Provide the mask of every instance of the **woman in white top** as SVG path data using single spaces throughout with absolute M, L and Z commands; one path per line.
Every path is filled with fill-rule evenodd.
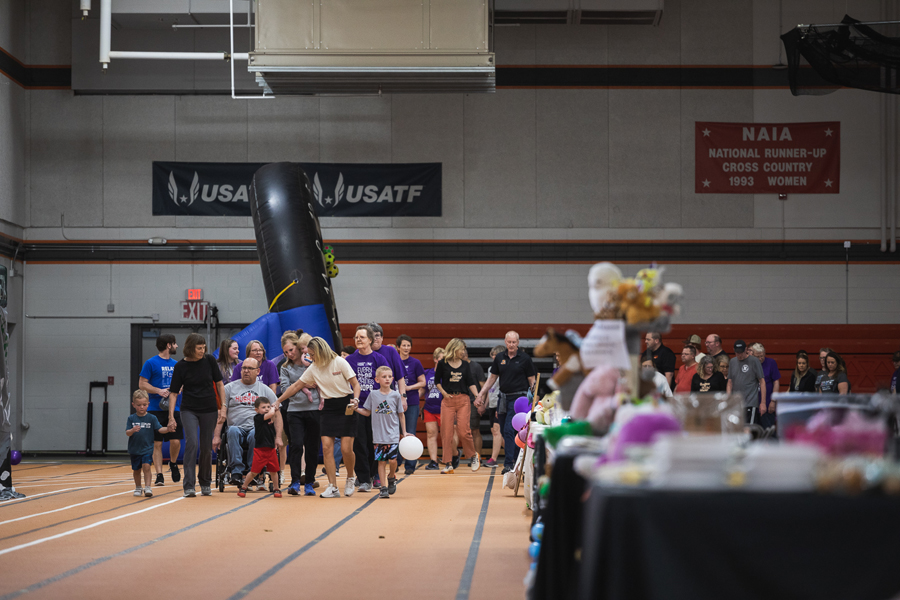
M 320 413 L 320 431 L 324 460 L 329 486 L 320 496 L 326 498 L 341 497 L 336 482 L 336 474 L 333 450 L 335 437 L 341 438 L 343 458 L 348 474 L 345 487 L 345 496 L 351 496 L 355 490 L 355 478 L 351 476 L 354 472 L 355 456 L 352 449 L 357 428 L 357 416 L 354 409 L 359 405 L 360 387 L 355 374 L 347 361 L 336 354 L 322 337 L 314 337 L 309 342 L 308 347 L 313 363 L 301 376 L 298 380 L 291 384 L 278 399 L 278 404 L 285 400 L 294 396 L 306 387 L 317 387 L 320 395 L 324 398 L 324 405 Z

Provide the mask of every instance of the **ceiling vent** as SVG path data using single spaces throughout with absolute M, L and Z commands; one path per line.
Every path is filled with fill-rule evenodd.
M 494 15 L 494 24 L 501 25 L 545 24 L 608 25 L 658 25 L 662 16 L 663 0 L 536 0 L 532 1 L 518 0 L 495 0 Z
M 267 0 L 258 4 L 255 51 L 249 54 L 248 68 L 259 84 L 276 95 L 495 92 L 494 56 L 489 47 L 488 4 L 486 0 L 323 0 L 302 3 L 295 0 Z

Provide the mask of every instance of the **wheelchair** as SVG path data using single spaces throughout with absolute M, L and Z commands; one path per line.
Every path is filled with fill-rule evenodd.
M 220 493 L 224 493 L 226 485 L 230 485 L 230 474 L 228 470 L 228 455 L 227 432 L 223 431 L 223 436 L 218 450 L 216 454 L 215 483 Z M 272 475 L 267 472 L 267 468 L 263 470 L 252 483 L 248 486 L 248 490 L 255 487 L 256 491 L 261 491 L 267 488 L 269 492 L 273 492 L 276 488 Z M 244 456 L 242 461 L 245 466 L 242 472 L 242 478 L 249 472 L 253 457 L 249 455 L 247 444 L 242 444 L 242 451 Z M 268 486 L 265 485 L 268 479 Z

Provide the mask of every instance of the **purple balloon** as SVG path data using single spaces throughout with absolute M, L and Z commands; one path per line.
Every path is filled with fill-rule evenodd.
M 13 465 L 17 465 L 20 463 L 22 456 L 20 451 L 15 450 L 11 452 L 11 464 Z
M 522 413 L 518 413 L 512 417 L 511 423 L 514 429 L 518 431 L 524 427 L 527 423 L 527 418 L 526 414 Z
M 514 409 L 516 413 L 527 413 L 530 409 L 530 402 L 526 396 L 521 396 L 515 401 L 514 405 Z
M 527 442 L 527 432 L 524 428 L 520 430 L 519 430 L 517 434 L 521 441 L 523 442 Z

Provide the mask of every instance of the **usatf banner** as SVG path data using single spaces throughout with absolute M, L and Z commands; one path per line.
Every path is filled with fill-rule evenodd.
M 814 193 L 839 193 L 840 163 L 840 122 L 785 123 L 780 124 L 695 122 L 695 189 L 696 193 L 781 193 L 785 194 Z
M 317 216 L 441 216 L 442 196 L 442 163 L 390 164 L 319 163 L 297 163 L 308 175 Z M 211 163 L 153 162 L 153 215 L 202 216 L 250 216 L 249 191 L 254 173 L 266 163 Z

